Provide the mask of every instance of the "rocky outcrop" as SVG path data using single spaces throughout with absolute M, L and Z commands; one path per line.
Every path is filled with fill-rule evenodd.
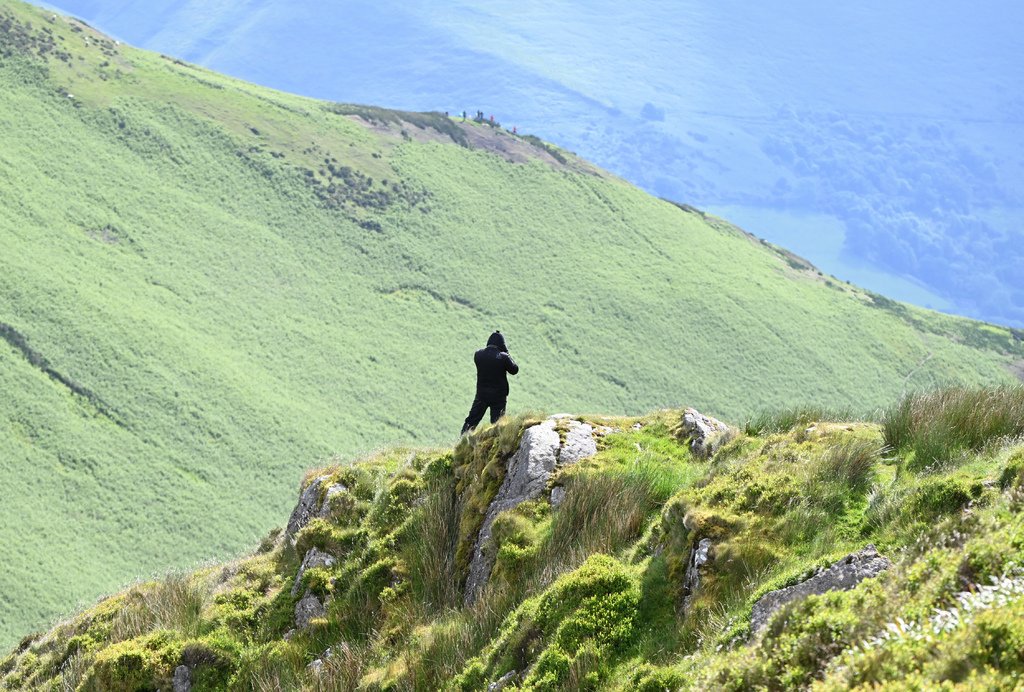
M 304 527 L 315 517 L 321 509 L 320 497 L 321 497 L 322 484 L 328 480 L 329 476 L 320 476 L 312 481 L 301 493 L 300 498 L 289 519 L 284 536 L 293 544 L 298 533 Z
M 700 587 L 701 569 L 710 561 L 712 544 L 711 539 L 703 538 L 691 551 L 683 586 L 684 600 L 683 604 L 684 612 L 688 612 L 694 596 Z
M 570 419 L 564 442 L 559 450 L 558 459 L 559 464 L 564 465 L 572 464 L 595 455 L 598 451 L 594 435 L 595 431 L 593 425 Z
M 331 513 L 333 503 L 338 496 L 347 492 L 348 488 L 342 484 L 336 484 L 329 486 L 324 494 L 324 499 L 317 516 L 321 518 L 328 518 Z
M 714 418 L 704 415 L 692 408 L 687 408 L 683 415 L 679 429 L 681 438 L 689 441 L 691 452 L 698 457 L 707 458 L 713 454 L 729 432 L 729 426 Z
M 313 619 L 325 617 L 326 609 L 323 603 L 312 592 L 307 591 L 304 597 L 295 605 L 295 617 L 296 627 L 301 630 L 307 628 Z
M 878 553 L 873 545 L 869 545 L 863 549 L 847 556 L 799 584 L 770 592 L 757 601 L 753 608 L 751 620 L 751 631 L 756 634 L 763 630 L 772 615 L 785 604 L 812 595 L 817 595 L 836 590 L 842 591 L 851 589 L 865 579 L 877 576 L 891 566 L 890 560 Z
M 192 688 L 192 669 L 186 665 L 179 665 L 174 672 L 172 682 L 172 692 L 190 692 Z
M 465 590 L 465 601 L 468 605 L 474 602 L 488 581 L 495 556 L 487 554 L 494 520 L 501 512 L 511 509 L 524 502 L 541 496 L 546 489 L 548 481 L 557 467 L 575 463 L 596 453 L 595 428 L 589 424 L 574 420 L 568 420 L 564 445 L 555 426 L 566 416 L 556 416 L 525 430 L 517 450 L 509 460 L 505 477 L 496 497 L 488 509 L 475 543 Z M 559 495 L 564 498 L 564 491 Z
M 307 570 L 320 567 L 328 568 L 333 567 L 336 563 L 336 558 L 314 547 L 307 552 L 299 568 L 292 591 L 292 595 L 296 596 L 301 588 L 303 577 Z

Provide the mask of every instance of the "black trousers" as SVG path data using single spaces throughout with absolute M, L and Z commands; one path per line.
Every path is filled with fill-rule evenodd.
M 478 393 L 472 404 L 469 414 L 465 420 L 462 430 L 462 434 L 476 427 L 481 421 L 487 409 L 490 408 L 490 421 L 492 424 L 496 422 L 504 415 L 507 399 L 504 397 L 496 397 L 482 396 Z

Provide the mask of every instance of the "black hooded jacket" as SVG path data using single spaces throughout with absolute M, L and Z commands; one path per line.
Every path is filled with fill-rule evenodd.
M 508 352 L 503 335 L 496 331 L 489 337 L 486 347 L 475 352 L 474 359 L 477 370 L 477 398 L 484 399 L 502 399 L 507 398 L 509 391 L 507 374 L 516 375 L 520 369 Z

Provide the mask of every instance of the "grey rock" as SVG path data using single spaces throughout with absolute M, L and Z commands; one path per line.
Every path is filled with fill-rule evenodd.
M 877 576 L 891 566 L 890 560 L 878 554 L 874 545 L 868 545 L 863 549 L 847 556 L 801 583 L 765 594 L 753 607 L 751 622 L 752 633 L 756 634 L 762 631 L 774 613 L 785 604 L 812 595 L 819 595 L 833 590 L 843 591 L 851 589 L 865 579 Z
M 513 670 L 505 674 L 497 680 L 489 684 L 487 688 L 487 692 L 499 692 L 504 689 L 510 684 L 512 683 L 517 674 L 517 672 Z
M 485 554 L 484 549 L 490 541 L 493 522 L 500 512 L 513 508 L 523 502 L 541 495 L 551 474 L 556 468 L 560 443 L 554 420 L 548 420 L 525 430 L 517 450 L 509 460 L 506 475 L 495 499 L 488 508 L 473 550 L 466 586 L 465 598 L 466 604 L 472 604 L 488 581 L 493 564 L 493 557 Z
M 692 548 L 684 581 L 684 612 L 688 612 L 693 598 L 700 586 L 701 568 L 710 561 L 710 554 L 712 543 L 710 539 L 704 538 L 699 541 L 697 546 Z
M 572 464 L 596 454 L 597 450 L 596 442 L 594 438 L 594 428 L 589 424 L 574 420 L 569 420 L 569 427 L 564 444 L 561 448 L 558 455 L 558 462 L 563 465 Z
M 312 592 L 307 591 L 303 598 L 295 605 L 295 620 L 297 629 L 303 629 L 307 628 L 313 619 L 322 617 L 327 613 L 324 605 Z
M 329 476 L 322 476 L 315 479 L 301 492 L 299 500 L 290 517 L 285 532 L 286 538 L 294 544 L 295 538 L 299 531 L 303 528 L 316 516 L 321 490 L 321 485 L 327 480 Z
M 179 665 L 174 672 L 172 682 L 172 692 L 190 692 L 192 685 L 192 671 L 190 667 L 185 665 Z
M 342 484 L 334 484 L 328 487 L 324 495 L 324 499 L 317 516 L 321 518 L 326 518 L 330 517 L 332 501 L 339 495 L 348 492 L 348 488 Z
M 307 671 L 315 676 L 319 676 L 325 663 L 320 659 L 314 659 L 311 663 L 307 665 Z
M 689 439 L 691 451 L 697 456 L 705 458 L 711 456 L 716 448 L 715 444 L 723 435 L 729 431 L 729 427 L 724 423 L 713 418 L 702 414 L 692 408 L 687 408 L 684 413 L 682 421 L 682 434 Z
M 563 486 L 557 486 L 552 489 L 550 497 L 550 502 L 553 507 L 557 507 L 561 505 L 564 500 L 567 492 Z
M 597 448 L 592 425 L 569 419 L 565 445 L 561 443 L 556 424 L 561 420 L 571 417 L 567 414 L 559 414 L 525 430 L 520 444 L 508 463 L 506 475 L 495 499 L 488 509 L 475 543 L 466 584 L 465 601 L 467 605 L 474 602 L 488 581 L 495 556 L 486 554 L 485 549 L 490 541 L 493 522 L 500 513 L 513 508 L 521 503 L 541 496 L 556 467 L 572 464 L 596 454 Z M 564 499 L 564 489 L 553 490 L 553 503 Z M 602 427 L 599 432 L 610 430 Z M 556 499 L 554 493 L 561 490 Z
M 336 558 L 327 553 L 321 551 L 314 547 L 307 552 L 298 571 L 292 591 L 293 596 L 297 595 L 301 587 L 302 579 L 306 571 L 313 568 L 324 567 L 328 568 L 333 567 L 336 563 Z

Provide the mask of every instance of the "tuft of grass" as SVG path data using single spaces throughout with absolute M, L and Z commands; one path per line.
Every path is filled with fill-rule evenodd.
M 916 470 L 956 460 L 966 452 L 978 451 L 993 443 L 1003 443 L 1024 436 L 1024 386 L 1017 385 L 981 389 L 949 388 L 933 392 L 908 395 L 884 414 L 883 433 L 886 444 L 895 449 L 914 453 L 907 467 Z
M 129 592 L 125 603 L 114 622 L 111 638 L 114 642 L 131 639 L 155 630 L 171 630 L 179 632 L 186 637 L 200 636 L 203 611 L 212 600 L 210 579 L 198 575 L 174 574 L 154 583 L 139 586 Z
M 868 438 L 851 437 L 837 441 L 830 446 L 822 457 L 821 470 L 826 476 L 835 480 L 850 491 L 859 492 L 865 490 L 872 477 L 872 472 L 876 464 L 888 449 L 877 440 Z
M 817 422 L 840 422 L 854 419 L 852 412 L 815 406 L 806 405 L 778 410 L 765 410 L 758 413 L 747 420 L 744 425 L 744 433 L 749 436 L 760 436 L 768 434 L 786 433 L 799 426 L 805 427 Z

